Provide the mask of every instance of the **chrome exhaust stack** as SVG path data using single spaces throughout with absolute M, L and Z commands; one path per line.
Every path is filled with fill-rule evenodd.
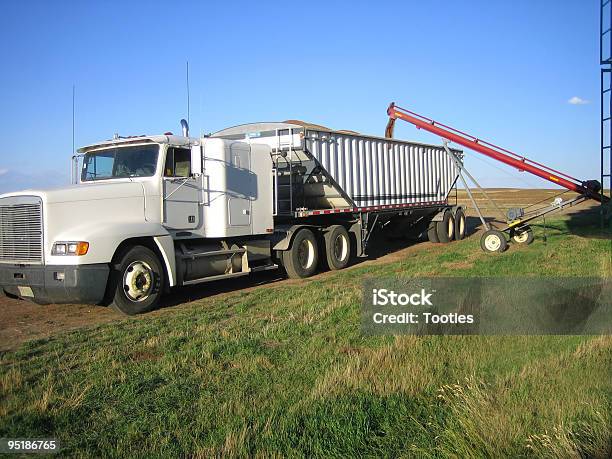
M 185 119 L 181 119 L 180 122 L 182 130 L 182 133 L 184 137 L 189 137 L 189 127 L 188 123 Z

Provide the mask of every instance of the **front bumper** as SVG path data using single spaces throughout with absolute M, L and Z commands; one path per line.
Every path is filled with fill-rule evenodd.
M 105 264 L 59 266 L 9 265 L 0 264 L 0 291 L 15 296 L 40 303 L 78 303 L 99 304 L 104 298 L 109 272 L 109 266 Z

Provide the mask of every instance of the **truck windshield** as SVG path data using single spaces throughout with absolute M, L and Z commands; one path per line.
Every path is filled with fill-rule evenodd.
M 116 178 L 139 177 L 149 177 L 155 174 L 159 149 L 159 145 L 141 145 L 139 146 L 122 147 L 97 151 L 85 154 L 81 177 L 81 181 L 91 181 Z

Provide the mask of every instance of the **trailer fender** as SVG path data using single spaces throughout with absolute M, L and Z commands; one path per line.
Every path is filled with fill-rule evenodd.
M 355 251 L 356 256 L 361 257 L 365 256 L 363 245 L 363 239 L 362 226 L 359 220 L 346 229 L 348 230 L 349 234 L 353 234 L 356 242 Z
M 444 216 L 444 213 L 448 210 L 450 210 L 454 217 L 455 213 L 456 214 L 457 210 L 461 209 L 465 211 L 465 207 L 461 205 L 455 205 L 453 206 L 447 206 L 442 208 L 439 212 L 435 214 L 431 221 L 442 221 Z
M 309 228 L 317 231 L 319 227 L 315 225 L 299 224 L 301 225 L 280 225 L 275 228 L 275 232 L 272 238 L 272 244 L 273 250 L 278 251 L 284 251 L 289 250 L 293 241 L 295 235 L 300 229 L 305 228 Z
M 448 208 L 449 207 L 446 207 L 441 210 L 437 212 L 431 220 L 431 221 L 435 222 L 442 221 L 443 219 L 444 214 Z

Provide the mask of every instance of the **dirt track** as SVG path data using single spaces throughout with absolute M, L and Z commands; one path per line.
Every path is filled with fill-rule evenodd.
M 0 351 L 11 349 L 28 340 L 41 338 L 65 331 L 125 319 L 110 308 L 87 305 L 49 305 L 43 306 L 28 302 L 0 297 Z M 164 299 L 163 309 L 150 314 L 170 313 L 177 308 L 183 307 L 188 303 L 198 299 L 231 293 L 237 290 L 247 290 L 294 283 L 298 284 L 303 281 L 283 279 L 278 271 L 272 271 L 238 279 L 214 282 L 176 290 Z M 370 248 L 372 254 L 371 258 L 358 264 L 386 263 L 402 259 L 414 251 L 425 250 L 432 245 L 428 242 L 418 243 L 402 241 L 379 241 L 373 240 Z M 489 190 L 490 195 L 502 209 L 510 206 L 525 205 L 543 199 L 550 200 L 560 192 L 551 190 Z M 567 212 L 574 212 L 594 205 L 587 202 L 578 207 L 570 208 Z M 459 201 L 472 207 L 471 203 L 466 202 L 466 195 L 460 191 Z M 485 215 L 494 215 L 493 209 L 485 209 Z M 478 199 L 479 205 L 485 205 L 482 200 Z M 329 273 L 321 273 L 316 276 L 325 276 Z M 473 227 L 472 232 L 477 231 L 479 227 Z M 467 215 L 475 215 L 473 211 Z
M 126 319 L 126 317 L 109 308 L 92 305 L 59 304 L 39 305 L 27 301 L 17 300 L 0 296 L 0 352 L 17 347 L 21 343 L 28 340 L 46 337 L 61 332 L 114 321 Z M 185 307 L 188 303 L 200 299 L 229 294 L 237 290 L 246 291 L 257 288 L 267 288 L 281 284 L 300 284 L 301 280 L 286 279 L 277 271 L 269 271 L 241 278 L 223 281 L 218 281 L 174 290 L 162 300 L 162 309 L 145 315 L 170 313 L 178 308 Z M 387 263 L 406 257 L 411 251 L 422 250 L 431 245 L 428 241 L 417 244 L 405 241 L 394 241 L 390 244 L 386 241 L 382 244 L 373 241 L 372 250 L 376 255 L 354 266 L 363 266 L 364 264 Z M 321 272 L 313 278 L 329 275 L 329 272 Z

